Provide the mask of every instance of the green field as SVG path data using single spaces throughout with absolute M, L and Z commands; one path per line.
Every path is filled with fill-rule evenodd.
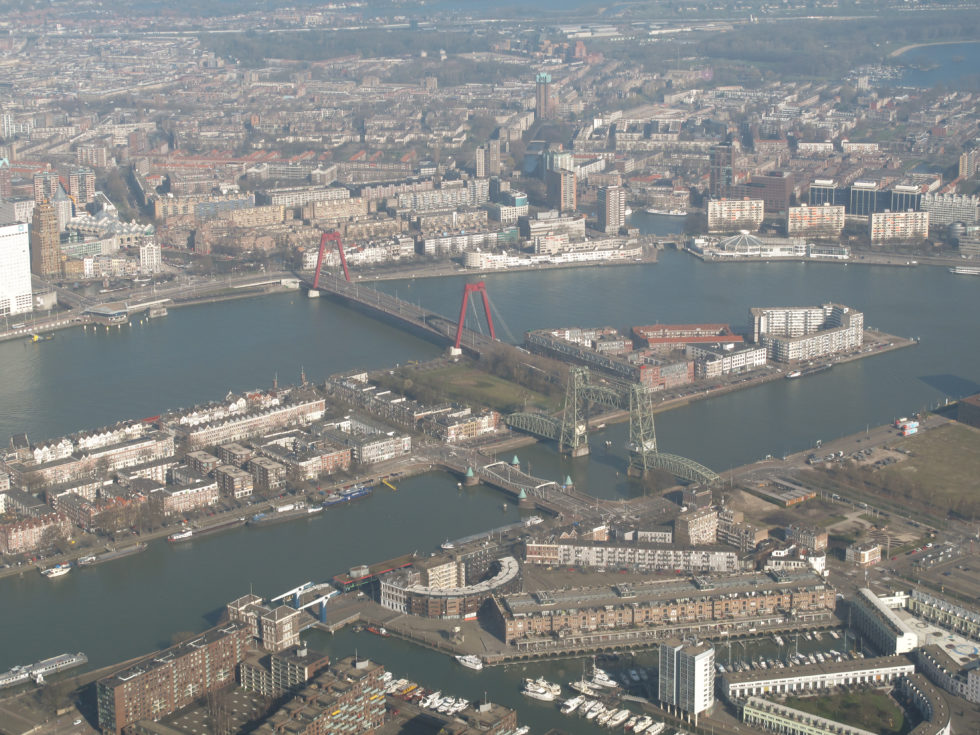
M 469 405 L 484 406 L 506 413 L 528 409 L 550 411 L 557 410 L 561 406 L 540 393 L 466 365 L 456 364 L 429 370 L 415 370 L 403 368 L 396 372 L 393 380 L 380 381 L 390 383 L 393 389 L 433 402 L 448 400 Z
M 956 498 L 976 489 L 976 480 L 980 473 L 980 431 L 960 423 L 951 423 L 944 426 L 905 438 L 895 444 L 896 448 L 907 449 L 913 453 L 905 461 L 881 470 L 882 474 L 887 477 L 914 474 L 920 476 L 923 482 L 928 482 L 943 495 Z
M 888 443 L 889 447 L 908 453 L 897 462 L 878 469 L 868 466 L 850 463 L 825 469 L 814 470 L 806 474 L 808 482 L 815 487 L 842 493 L 871 503 L 886 510 L 900 508 L 904 511 L 920 515 L 928 522 L 941 524 L 951 514 L 966 519 L 980 518 L 980 496 L 976 494 L 977 479 L 980 475 L 980 431 L 958 423 L 952 423 Z
M 900 707 L 884 692 L 876 691 L 852 692 L 841 694 L 807 698 L 790 697 L 784 702 L 787 706 L 839 722 L 864 729 L 882 735 L 901 735 L 911 729 L 907 723 Z

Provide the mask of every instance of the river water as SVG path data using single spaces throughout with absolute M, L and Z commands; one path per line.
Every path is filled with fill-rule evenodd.
M 980 89 L 980 42 L 967 42 L 934 45 L 911 49 L 898 57 L 896 61 L 910 66 L 901 75 L 900 84 L 928 89 L 941 83 L 949 89 Z
M 777 456 L 978 390 L 980 351 L 975 315 L 980 312 L 980 279 L 950 274 L 944 269 L 798 263 L 708 264 L 668 250 L 655 264 L 486 275 L 485 279 L 499 322 L 517 339 L 526 329 L 578 325 L 630 326 L 658 322 L 747 322 L 749 306 L 814 304 L 836 300 L 864 311 L 866 323 L 893 334 L 922 338 L 917 346 L 838 366 L 828 372 L 796 381 L 778 381 L 658 415 L 658 436 L 662 449 L 694 458 L 719 471 L 773 454 Z M 314 519 L 260 529 L 243 528 L 176 547 L 158 541 L 142 554 L 47 581 L 35 572 L 0 581 L 0 628 L 9 632 L 0 648 L 0 671 L 65 651 L 84 650 L 95 667 L 138 655 L 168 643 L 173 633 L 206 628 L 226 602 L 250 590 L 268 597 L 308 580 L 321 581 L 357 563 L 376 561 L 517 520 L 516 508 L 503 509 L 500 495 L 481 487 L 460 491 L 450 476 L 432 474 L 405 480 L 395 493 L 384 489 L 349 507 L 332 509 Z M 439 348 L 324 299 L 310 301 L 295 293 L 174 310 L 166 318 L 107 332 L 64 331 L 54 340 L 36 345 L 0 343 L 0 438 L 24 430 L 35 440 L 221 397 L 227 392 L 269 385 L 277 372 L 280 382 L 296 382 L 301 366 L 312 381 L 349 368 L 374 368 L 437 355 Z M 475 678 L 451 668 L 449 660 L 402 643 L 345 633 L 316 641 L 338 656 L 350 654 L 355 643 L 409 677 L 459 683 L 459 694 L 480 695 L 485 687 L 496 702 L 521 706 L 532 726 L 560 726 L 552 709 L 517 700 L 518 672 L 484 672 Z M 579 487 L 601 497 L 628 497 L 638 490 L 622 476 L 626 427 L 620 424 L 595 435 L 594 445 L 611 438 L 613 447 L 576 460 L 563 459 L 544 443 L 519 452 L 535 474 L 558 480 L 570 474 Z M 447 315 L 456 313 L 465 277 L 384 282 L 379 287 Z M 640 214 L 633 219 L 648 231 L 666 232 L 677 224 Z

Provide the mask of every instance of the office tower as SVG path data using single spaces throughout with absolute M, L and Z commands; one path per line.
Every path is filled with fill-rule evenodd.
M 500 140 L 491 140 L 487 144 L 476 149 L 475 158 L 476 177 L 479 178 L 498 176 L 500 172 Z
M 33 179 L 34 199 L 35 203 L 39 203 L 53 198 L 57 192 L 60 185 L 59 178 L 57 174 L 49 172 L 43 172 L 34 175 Z
M 29 227 L 26 223 L 0 224 L 0 316 L 7 316 L 31 311 L 33 307 L 32 295 Z
M 7 199 L 11 197 L 12 193 L 12 177 L 10 164 L 8 159 L 4 158 L 0 158 L 0 199 Z
M 598 211 L 598 229 L 607 233 L 617 233 L 626 223 L 626 199 L 625 190 L 618 186 L 608 186 L 599 188 L 597 197 Z
M 735 147 L 730 143 L 723 143 L 712 147 L 710 151 L 709 193 L 711 197 L 716 199 L 730 196 L 735 182 L 734 166 L 735 154 Z
M 552 88 L 552 78 L 550 74 L 542 72 L 536 75 L 536 95 L 535 118 L 541 120 L 549 118 L 553 116 L 555 112 L 556 106 L 554 102 Z
M 567 170 L 548 170 L 545 174 L 545 179 L 547 194 L 547 201 L 550 206 L 562 211 L 575 211 L 577 204 L 577 197 L 576 188 L 577 184 L 575 172 Z
M 58 278 L 61 274 L 61 262 L 60 241 L 56 211 L 50 202 L 44 201 L 35 205 L 33 219 L 30 228 L 30 248 L 31 270 L 34 274 L 46 278 Z
M 68 179 L 68 193 L 78 208 L 81 208 L 95 199 L 95 174 L 91 169 L 85 168 L 74 168 L 69 172 Z

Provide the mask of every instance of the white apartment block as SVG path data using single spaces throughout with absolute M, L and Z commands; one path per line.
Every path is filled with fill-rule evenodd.
M 863 344 L 863 313 L 839 304 L 825 304 L 819 307 L 755 308 L 749 310 L 753 326 L 753 341 L 766 347 L 768 358 L 780 362 L 807 360 L 856 349 Z
M 679 548 L 665 545 L 632 545 L 581 543 L 566 543 L 550 544 L 529 542 L 526 546 L 526 564 L 581 566 L 606 569 L 610 568 L 633 567 L 640 571 L 683 570 L 687 572 L 708 572 L 729 573 L 739 569 L 737 552 L 731 550 Z
M 887 655 L 908 653 L 918 646 L 918 635 L 869 589 L 863 587 L 851 603 L 853 614 L 852 621 L 865 637 L 869 639 L 878 650 Z
M 743 372 L 763 367 L 767 364 L 767 352 L 765 347 L 747 347 L 731 349 L 727 349 L 696 344 L 686 345 L 686 356 L 696 361 L 695 366 L 696 377 L 705 378 L 716 377 L 720 375 Z
M 921 200 L 921 209 L 929 213 L 929 222 L 933 225 L 947 225 L 957 222 L 972 224 L 980 221 L 980 196 L 961 196 L 953 194 L 943 194 L 929 193 L 924 195 Z
M 710 709 L 714 703 L 714 648 L 708 643 L 685 644 L 678 640 L 662 642 L 659 651 L 659 668 L 658 687 L 659 699 L 664 704 L 691 715 L 696 715 Z
M 814 692 L 835 687 L 850 687 L 865 684 L 884 685 L 902 676 L 914 673 L 916 667 L 906 658 L 897 655 L 848 661 L 806 665 L 776 670 L 769 669 L 740 672 L 730 672 L 723 675 L 720 688 L 725 699 L 731 702 L 758 695 L 783 695 L 795 692 Z
M 792 236 L 811 236 L 816 235 L 839 236 L 845 225 L 845 206 L 825 204 L 820 206 L 807 206 L 789 207 L 787 215 L 787 235 Z
M 871 214 L 869 231 L 871 242 L 881 242 L 891 240 L 901 240 L 920 239 L 928 236 L 930 213 L 926 211 L 910 211 L 903 212 L 884 212 Z
M 764 201 L 749 199 L 720 199 L 708 201 L 708 228 L 710 232 L 724 232 L 741 230 L 745 229 L 752 230 L 758 229 L 764 218 Z
M 139 245 L 140 272 L 145 275 L 151 275 L 158 272 L 162 269 L 162 264 L 161 249 L 159 245 L 152 242 Z
M 0 316 L 9 316 L 32 311 L 33 303 L 30 264 L 29 226 L 25 223 L 0 225 Z

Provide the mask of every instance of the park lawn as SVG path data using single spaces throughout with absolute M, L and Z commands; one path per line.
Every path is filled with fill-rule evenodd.
M 558 406 L 546 396 L 538 392 L 530 390 L 518 384 L 489 374 L 465 365 L 458 364 L 426 371 L 413 375 L 413 381 L 444 393 L 449 400 L 465 403 L 478 403 L 505 413 L 523 410 L 526 402 L 527 408 L 549 411 L 557 410 Z
M 861 728 L 882 735 L 901 735 L 908 730 L 902 709 L 884 692 L 876 691 L 866 691 L 805 698 L 790 697 L 784 702 L 787 706 L 842 723 Z

